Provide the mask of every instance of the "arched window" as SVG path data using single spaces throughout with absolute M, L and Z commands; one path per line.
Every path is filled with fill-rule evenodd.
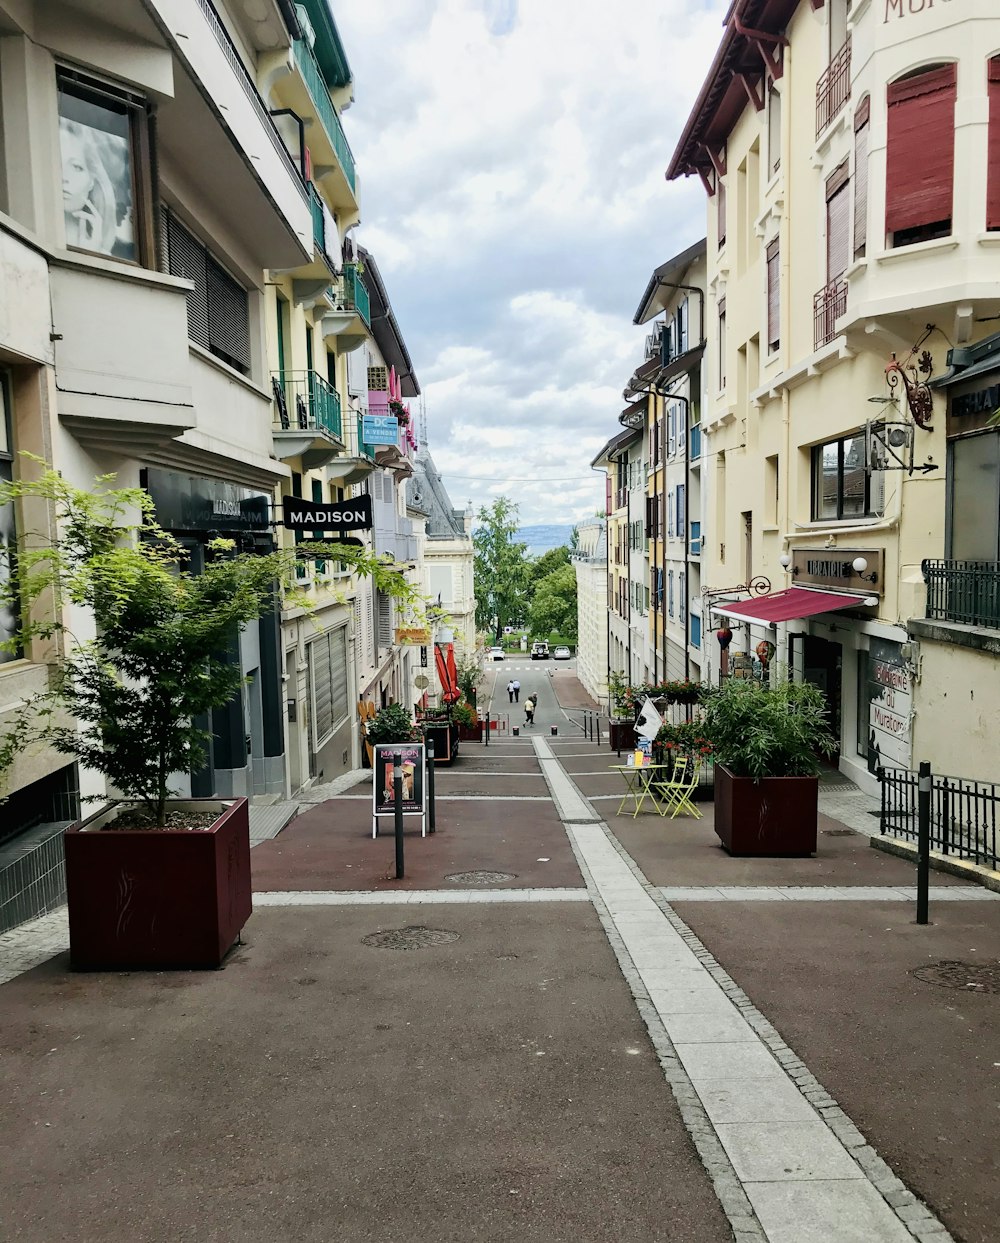
M 925 68 L 887 87 L 886 230 L 889 246 L 896 247 L 946 236 L 951 234 L 954 172 L 954 117 L 957 75 L 955 64 Z

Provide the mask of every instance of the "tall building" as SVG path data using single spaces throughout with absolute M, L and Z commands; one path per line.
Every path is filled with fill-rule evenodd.
M 578 546 L 570 555 L 576 576 L 578 619 L 576 657 L 578 679 L 593 700 L 606 710 L 608 705 L 608 638 L 609 624 L 608 591 L 607 529 L 606 518 L 597 518 L 577 524 Z

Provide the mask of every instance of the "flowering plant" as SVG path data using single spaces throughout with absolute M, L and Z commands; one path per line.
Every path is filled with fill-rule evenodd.
M 388 404 L 389 413 L 396 417 L 399 423 L 404 426 L 409 426 L 410 420 L 410 414 L 409 407 L 399 400 L 395 398 L 390 398 Z
M 696 704 L 705 702 L 709 688 L 702 683 L 684 679 L 631 686 L 625 683 L 624 676 L 616 671 L 609 675 L 609 689 L 614 706 L 619 713 L 634 717 L 646 699 L 663 700 L 668 704 Z
M 693 720 L 663 725 L 657 733 L 655 743 L 665 752 L 676 752 L 704 759 L 711 756 L 714 750 L 713 743 L 708 735 L 704 721 Z

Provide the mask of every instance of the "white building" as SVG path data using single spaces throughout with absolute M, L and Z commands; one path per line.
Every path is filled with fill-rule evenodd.
M 597 518 L 577 525 L 578 545 L 570 557 L 576 574 L 578 623 L 576 655 L 578 679 L 591 697 L 606 711 L 608 703 L 608 641 L 609 621 L 608 600 L 607 525 L 605 519 Z

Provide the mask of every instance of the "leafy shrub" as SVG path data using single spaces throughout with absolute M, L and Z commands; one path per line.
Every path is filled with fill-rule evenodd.
M 769 777 L 816 775 L 819 770 L 817 755 L 836 752 L 837 744 L 829 729 L 826 716 L 827 699 L 819 688 L 808 682 L 780 681 L 770 686 L 740 679 L 730 679 L 710 695 L 704 719 L 704 728 L 714 747 L 716 762 L 721 763 L 736 776 L 749 777 L 756 781 Z

